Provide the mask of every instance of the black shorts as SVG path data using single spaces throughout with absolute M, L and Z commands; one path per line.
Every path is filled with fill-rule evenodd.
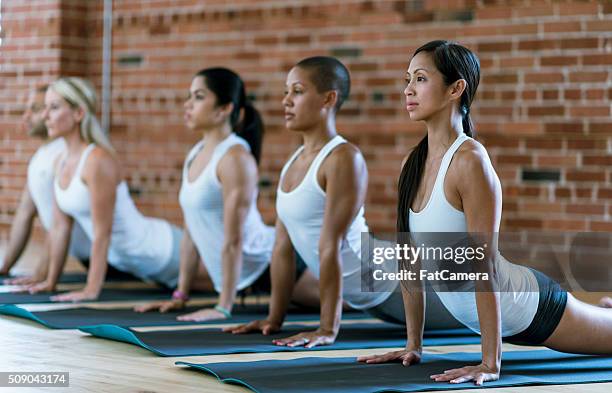
M 506 342 L 521 345 L 540 345 L 550 337 L 557 327 L 562 317 L 566 307 L 568 294 L 559 284 L 544 274 L 534 269 L 531 269 L 535 276 L 539 287 L 539 299 L 536 313 L 530 325 L 523 331 L 517 334 L 502 339 Z
M 260 276 L 248 287 L 242 290 L 241 294 L 245 295 L 252 294 L 271 293 L 271 282 L 270 265 L 269 265 Z M 303 274 L 306 271 L 307 267 L 304 261 L 299 254 L 295 251 L 296 258 L 296 262 L 295 281 L 297 282 Z

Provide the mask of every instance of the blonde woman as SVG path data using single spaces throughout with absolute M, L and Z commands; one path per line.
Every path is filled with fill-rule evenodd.
M 91 242 L 90 265 L 85 287 L 81 290 L 53 296 L 52 301 L 80 301 L 97 299 L 101 291 L 107 270 L 107 262 L 119 270 L 172 287 L 177 283 L 179 267 L 179 246 L 182 232 L 164 220 L 146 217 L 138 211 L 129 194 L 127 184 L 123 179 L 122 169 L 111 144 L 95 116 L 96 94 L 91 84 L 80 78 L 62 78 L 50 85 L 45 96 L 45 121 L 50 137 L 63 138 L 66 143 L 66 151 L 54 162 L 55 174 L 54 188 L 55 198 L 53 226 L 50 237 L 50 266 L 46 281 L 29 287 L 32 293 L 54 290 L 65 263 L 67 246 L 70 240 L 70 233 L 74 220 L 83 228 Z

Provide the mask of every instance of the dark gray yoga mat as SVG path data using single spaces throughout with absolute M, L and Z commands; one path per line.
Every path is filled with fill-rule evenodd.
M 316 393 L 320 392 L 349 393 L 434 391 L 479 388 L 472 383 L 453 384 L 430 381 L 429 376 L 446 370 L 480 363 L 481 353 L 451 353 L 442 355 L 426 354 L 421 364 L 404 368 L 400 363 L 384 364 L 368 364 L 358 363 L 354 357 L 332 358 L 311 357 L 292 360 L 273 360 L 200 364 L 177 362 L 176 365 L 184 365 L 202 371 L 216 377 L 222 382 L 244 386 L 256 392 L 277 393 Z M 503 354 L 501 377 L 498 381 L 486 382 L 483 387 L 488 388 L 533 385 L 554 385 L 605 382 L 612 382 L 612 357 L 574 355 L 543 349 L 544 350 L 507 352 Z
M 158 312 L 137 313 L 130 308 L 103 309 L 87 308 L 80 308 L 45 311 L 28 311 L 15 305 L 0 305 L 0 314 L 15 316 L 32 320 L 52 329 L 75 329 L 81 326 L 107 324 L 136 327 L 143 326 L 161 326 L 194 324 L 194 322 L 183 322 L 176 320 L 177 316 L 192 312 L 207 307 L 203 305 L 191 307 L 178 311 L 171 311 L 163 314 Z M 267 305 L 236 305 L 233 309 L 233 317 L 228 320 L 216 320 L 197 322 L 199 324 L 230 323 L 242 323 L 257 319 L 262 319 L 266 317 L 268 309 Z M 319 319 L 319 313 L 305 312 L 299 309 L 289 310 L 287 321 L 302 321 L 315 320 Z M 345 312 L 345 318 L 362 319 L 368 317 L 364 312 Z
M 149 300 L 167 299 L 172 295 L 170 290 L 159 288 L 135 288 L 133 289 L 103 289 L 100 296 L 96 301 Z M 50 296 L 61 293 L 66 293 L 65 292 L 41 293 L 37 294 L 21 293 L 0 293 L 0 304 L 23 304 L 46 303 L 51 303 Z
M 63 273 L 59 279 L 58 283 L 63 284 L 86 283 L 87 273 L 75 272 L 71 273 Z M 118 277 L 112 276 L 107 276 L 105 281 L 110 282 L 138 282 L 139 280 L 134 277 L 128 277 L 127 275 Z M 21 277 L 18 275 L 0 275 L 0 284 L 3 284 L 4 279 Z
M 103 325 L 79 327 L 81 331 L 102 338 L 125 342 L 140 346 L 160 356 L 189 356 L 243 353 L 297 351 L 309 351 L 397 347 L 404 347 L 406 342 L 406 328 L 402 326 L 382 322 L 380 323 L 359 323 L 343 324 L 336 342 L 332 345 L 311 348 L 279 346 L 272 344 L 272 339 L 287 337 L 300 332 L 314 330 L 317 326 L 304 326 L 292 325 L 284 327 L 281 333 L 265 336 L 256 333 L 237 335 L 222 332 L 219 328 L 210 328 L 166 331 L 139 332 L 132 329 L 114 325 Z M 480 343 L 480 337 L 467 329 L 450 329 L 425 332 L 424 345 L 455 345 Z

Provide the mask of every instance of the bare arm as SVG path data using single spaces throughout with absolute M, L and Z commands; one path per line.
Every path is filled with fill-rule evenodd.
M 464 173 L 469 173 L 473 180 L 469 182 L 462 182 L 459 188 L 467 223 L 468 232 L 483 234 L 494 241 L 493 237 L 499 230 L 501 215 L 502 200 L 501 185 L 485 150 L 481 149 L 468 151 L 466 155 Z M 478 288 L 476 295 L 476 300 L 482 338 L 483 363 L 492 368 L 499 370 L 501 363 L 501 312 L 499 302 L 499 294 L 492 288 Z M 487 247 L 488 268 L 492 268 L 495 255 L 496 247 Z
M 500 226 L 502 202 L 501 191 L 501 185 L 485 150 L 481 145 L 474 143 L 465 150 L 457 152 L 458 163 L 457 170 L 461 173 L 470 175 L 470 181 L 458 181 L 457 188 L 461 199 L 469 233 L 485 237 L 488 244 L 485 255 L 486 261 L 482 266 L 490 272 L 490 277 L 494 280 L 493 275 L 494 271 L 493 266 L 497 248 L 496 236 Z M 464 382 L 473 380 L 478 386 L 484 382 L 498 379 L 501 366 L 501 313 L 499 301 L 499 294 L 493 284 L 489 282 L 477 281 L 475 297 L 482 339 L 482 363 L 477 366 L 468 366 L 432 376 L 436 381 L 450 381 L 456 383 Z
M 10 234 L 4 258 L 3 264 L 0 270 L 0 274 L 6 275 L 19 259 L 24 250 L 31 233 L 33 220 L 37 213 L 36 208 L 30 194 L 27 184 L 23 190 L 18 208 L 11 226 Z
M 219 163 L 218 172 L 223 191 L 224 241 L 222 251 L 222 267 L 223 277 L 222 288 L 218 305 L 230 312 L 234 302 L 243 262 L 242 241 L 245 220 L 257 188 L 257 169 L 255 161 L 252 155 L 242 147 L 237 147 L 229 150 Z
M 47 279 L 43 282 L 30 287 L 30 292 L 35 293 L 43 291 L 50 291 L 54 290 L 58 280 L 63 270 L 66 260 L 73 222 L 73 219 L 60 210 L 56 201 L 54 201 L 53 212 L 53 224 L 48 237 L 50 253 L 49 256 L 49 267 L 47 275 Z
M 285 226 L 280 219 L 276 219 L 276 236 L 271 261 L 271 296 L 268 320 L 279 327 L 282 326 L 290 300 L 293 291 L 296 266 L 295 251 L 289 235 Z
M 319 249 L 320 260 L 321 316 L 321 322 L 320 327 L 323 331 L 337 334 L 339 329 L 342 309 L 342 261 L 340 253 L 342 241 L 355 217 L 364 204 L 367 190 L 368 178 L 365 162 L 358 149 L 348 144 L 343 144 L 337 148 L 333 154 L 328 157 L 325 167 L 326 187 L 325 191 L 327 195 L 323 225 L 320 238 Z
M 269 313 L 266 320 L 259 320 L 233 327 L 223 329 L 224 331 L 239 334 L 256 331 L 260 331 L 265 335 L 273 333 L 279 330 L 283 323 L 293 290 L 295 274 L 295 258 L 294 249 L 287 231 L 281 220 L 277 218 L 276 223 L 276 230 L 275 241 L 272 254 L 270 271 L 271 275 L 271 297 L 269 307 Z
M 93 300 L 97 298 L 102 289 L 107 269 L 107 256 L 110 243 L 116 196 L 116 189 L 119 182 L 119 165 L 109 153 L 100 148 L 95 148 L 91 153 L 84 166 L 82 177 L 89 190 L 91 206 L 91 211 L 93 226 L 93 237 L 90 264 L 85 288 L 81 291 L 71 292 L 57 296 L 54 300 L 65 301 Z
M 188 230 L 187 226 L 185 224 L 180 246 L 180 264 L 178 290 L 184 294 L 189 296 L 193 279 L 197 274 L 199 259 L 199 255 Z
M 341 247 L 342 241 L 355 217 L 364 203 L 367 189 L 367 171 L 365 163 L 358 149 L 350 144 L 343 144 L 337 148 L 323 163 L 320 170 L 324 181 L 320 182 L 326 192 L 326 201 L 325 210 L 319 245 L 321 313 L 320 326 L 315 332 L 301 333 L 285 339 L 275 341 L 280 345 L 296 346 L 305 345 L 308 349 L 318 345 L 328 345 L 334 342 L 339 331 L 342 311 L 342 268 Z

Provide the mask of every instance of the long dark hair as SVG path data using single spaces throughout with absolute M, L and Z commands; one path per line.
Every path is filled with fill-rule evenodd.
M 205 83 L 208 89 L 214 93 L 216 97 L 216 104 L 219 106 L 233 103 L 233 110 L 230 116 L 230 124 L 234 132 L 239 136 L 246 140 L 249 145 L 252 154 L 259 165 L 264 129 L 263 122 L 259 113 L 247 99 L 245 90 L 244 83 L 238 74 L 226 68 L 220 67 L 204 69 L 198 72 L 194 77 L 203 77 Z M 241 119 L 241 111 L 243 111 L 243 115 Z
M 458 44 L 441 40 L 436 40 L 423 45 L 415 51 L 413 57 L 419 53 L 424 52 L 430 54 L 437 69 L 444 76 L 444 81 L 447 86 L 460 79 L 465 79 L 467 85 L 460 99 L 459 108 L 463 116 L 462 123 L 464 133 L 472 138 L 475 134 L 474 126 L 470 117 L 470 107 L 480 80 L 480 66 L 478 57 L 468 49 Z M 402 169 L 398 185 L 397 232 L 410 232 L 409 217 L 409 210 L 412 205 L 422 178 L 428 151 L 428 139 L 427 134 L 413 150 Z

